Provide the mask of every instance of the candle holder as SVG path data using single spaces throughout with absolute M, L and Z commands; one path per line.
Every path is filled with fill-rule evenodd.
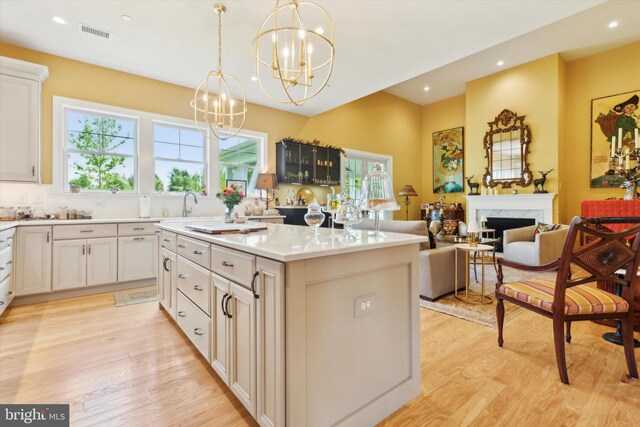
M 626 152 L 620 147 L 615 150 L 614 154 L 610 159 L 610 163 L 613 173 L 623 177 L 626 181 L 620 186 L 626 190 L 622 200 L 634 200 L 639 198 L 637 192 L 637 187 L 640 180 L 640 174 L 638 174 L 638 161 L 640 158 L 640 148 L 635 148 Z M 636 162 L 636 166 L 632 167 L 630 165 L 631 160 Z

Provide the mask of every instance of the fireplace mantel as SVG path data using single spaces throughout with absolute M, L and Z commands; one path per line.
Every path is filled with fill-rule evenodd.
M 467 223 L 474 220 L 479 223 L 482 215 L 490 217 L 533 218 L 536 222 L 553 223 L 553 203 L 556 193 L 540 193 L 542 194 L 490 195 L 466 196 Z

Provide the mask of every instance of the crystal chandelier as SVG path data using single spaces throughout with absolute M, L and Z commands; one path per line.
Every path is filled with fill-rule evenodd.
M 242 128 L 244 124 L 247 110 L 244 87 L 236 77 L 222 72 L 222 33 L 221 26 L 222 16 L 226 11 L 226 7 L 221 4 L 214 4 L 212 7 L 218 16 L 218 65 L 217 70 L 209 72 L 196 89 L 195 96 L 191 103 L 194 113 L 196 125 L 202 131 L 210 130 L 212 134 L 219 139 L 224 140 L 237 134 Z M 242 97 L 234 97 L 233 93 Z
M 333 41 L 333 25 L 330 17 L 323 8 L 311 2 L 291 0 L 287 3 L 276 0 L 276 7 L 265 19 L 253 44 L 253 53 L 256 59 L 256 76 L 261 91 L 272 100 L 281 103 L 292 103 L 300 107 L 307 100 L 318 94 L 327 84 L 332 72 L 335 52 Z M 306 21 L 301 18 L 304 12 Z

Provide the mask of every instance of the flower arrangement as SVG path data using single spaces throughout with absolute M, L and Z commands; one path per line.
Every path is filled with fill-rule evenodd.
M 215 196 L 222 201 L 222 202 L 227 208 L 230 211 L 237 205 L 245 198 L 245 194 L 237 189 L 236 185 L 233 184 L 229 187 L 225 187 L 221 188 L 219 192 Z

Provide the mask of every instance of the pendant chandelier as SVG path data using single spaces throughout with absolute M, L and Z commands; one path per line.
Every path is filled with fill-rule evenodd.
M 307 100 L 318 94 L 327 84 L 332 72 L 335 53 L 333 41 L 333 25 L 330 17 L 323 8 L 311 2 L 292 0 L 286 2 L 276 1 L 276 7 L 265 19 L 253 44 L 253 53 L 256 59 L 256 76 L 261 91 L 272 100 L 281 103 L 292 103 L 300 107 Z
M 218 68 L 214 71 L 210 71 L 196 90 L 194 99 L 190 102 L 194 111 L 195 121 L 198 128 L 203 131 L 210 130 L 209 137 L 213 134 L 219 139 L 224 140 L 239 133 L 244 124 L 247 110 L 244 87 L 236 77 L 222 72 L 222 16 L 226 11 L 226 7 L 221 4 L 214 4 L 212 7 L 218 16 Z

